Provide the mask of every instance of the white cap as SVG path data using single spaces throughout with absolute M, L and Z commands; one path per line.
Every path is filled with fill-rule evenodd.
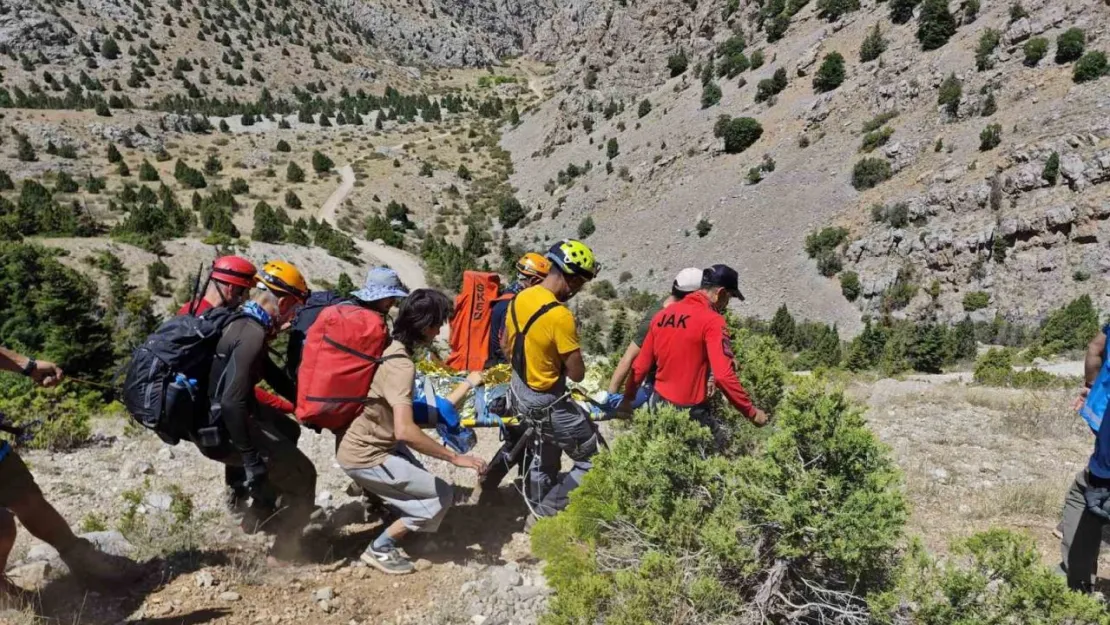
M 672 290 L 685 293 L 691 293 L 701 288 L 703 270 L 698 268 L 684 268 L 677 275 L 672 286 Z

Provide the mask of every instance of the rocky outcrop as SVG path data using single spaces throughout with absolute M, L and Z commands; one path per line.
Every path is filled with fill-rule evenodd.
M 63 60 L 73 55 L 71 45 L 76 42 L 76 34 L 72 26 L 61 17 L 33 8 L 31 3 L 16 2 L 9 6 L 10 10 L 0 13 L 0 47 L 16 54 L 36 55 L 41 54 L 51 61 Z

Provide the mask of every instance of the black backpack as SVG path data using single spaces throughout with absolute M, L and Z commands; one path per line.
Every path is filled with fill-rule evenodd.
M 292 380 L 296 381 L 299 369 L 303 356 L 304 343 L 308 332 L 324 308 L 349 300 L 333 291 L 313 291 L 305 302 L 297 311 L 291 323 L 288 335 L 288 345 L 285 362 L 286 372 Z
M 128 365 L 122 391 L 122 400 L 134 420 L 144 427 L 153 431 L 164 441 L 172 445 L 190 436 L 207 411 L 208 404 L 207 393 L 208 380 L 217 345 L 224 327 L 240 313 L 220 307 L 212 309 L 199 316 L 181 314 L 166 321 L 135 350 Z

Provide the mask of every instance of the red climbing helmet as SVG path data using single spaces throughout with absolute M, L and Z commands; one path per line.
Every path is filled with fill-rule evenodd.
M 218 258 L 212 263 L 211 277 L 213 281 L 246 288 L 250 288 L 254 286 L 256 271 L 255 266 L 249 261 L 241 257 L 229 255 Z

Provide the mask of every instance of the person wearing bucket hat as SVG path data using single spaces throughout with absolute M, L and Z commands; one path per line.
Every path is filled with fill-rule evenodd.
M 618 412 L 627 414 L 632 412 L 632 402 L 641 383 L 654 371 L 655 381 L 653 393 L 647 404 L 653 409 L 665 405 L 671 405 L 689 411 L 691 417 L 710 428 L 719 447 L 727 446 L 728 436 L 722 424 L 712 413 L 708 402 L 710 372 L 716 386 L 731 405 L 757 426 L 766 425 L 767 414 L 755 407 L 739 380 L 726 321 L 723 314 L 732 296 L 743 301 L 737 272 L 727 265 L 717 264 L 705 269 L 702 273 L 699 290 L 656 314 L 632 368 Z
M 350 293 L 351 297 L 360 302 L 368 305 L 379 312 L 387 312 L 401 300 L 409 296 L 409 291 L 395 271 L 388 267 L 375 267 L 369 270 L 363 287 Z
M 641 347 L 651 326 L 651 321 L 658 312 L 683 299 L 688 295 L 700 289 L 703 270 L 698 268 L 684 268 L 677 274 L 671 286 L 670 294 L 657 306 L 651 308 L 644 314 L 633 338 L 613 373 L 607 390 L 604 395 L 594 398 L 603 403 L 607 403 L 610 397 L 619 394 L 622 390 L 635 359 L 641 351 Z M 650 396 L 653 383 L 651 374 L 642 385 L 637 397 L 633 402 L 633 407 L 640 407 Z

